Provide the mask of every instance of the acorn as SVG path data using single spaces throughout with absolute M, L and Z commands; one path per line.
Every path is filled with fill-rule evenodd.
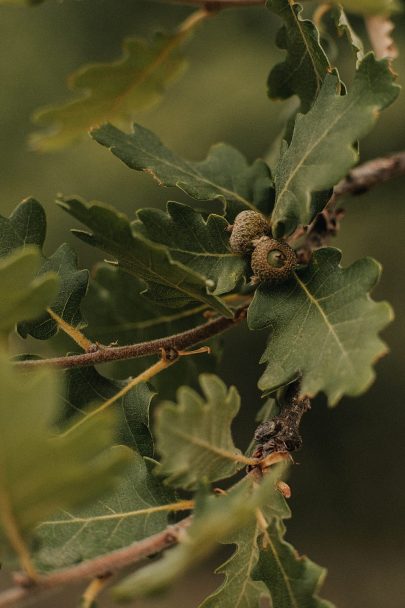
M 290 247 L 286 241 L 273 239 L 268 237 L 263 237 L 254 242 L 254 249 L 251 258 L 251 266 L 254 274 L 252 281 L 263 281 L 282 282 L 289 278 L 291 274 L 297 265 L 297 257 L 295 251 Z
M 253 240 L 269 234 L 271 231 L 270 226 L 266 219 L 261 213 L 251 210 L 247 210 L 241 212 L 237 215 L 231 228 L 232 232 L 230 237 L 229 244 L 232 251 L 236 253 L 242 254 L 250 252 L 254 247 Z

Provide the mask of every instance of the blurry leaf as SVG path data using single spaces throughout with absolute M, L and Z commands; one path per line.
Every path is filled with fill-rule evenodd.
M 364 56 L 364 50 L 362 41 L 353 29 L 341 5 L 333 5 L 330 10 L 326 13 L 326 17 L 330 17 L 333 21 L 338 32 L 339 36 L 345 36 L 350 44 L 358 62 L 362 60 Z
M 93 130 L 90 134 L 97 142 L 109 148 L 111 152 L 131 168 L 152 175 L 161 186 L 176 186 L 197 200 L 218 199 L 224 203 L 228 203 L 229 218 L 232 219 L 240 211 L 247 208 L 254 209 L 258 208 L 265 213 L 270 213 L 273 205 L 273 187 L 270 171 L 265 162 L 259 159 L 249 166 L 244 156 L 234 148 L 226 144 L 218 144 L 211 148 L 206 159 L 199 162 L 186 161 L 171 151 L 150 131 L 134 123 L 133 134 L 127 134 L 108 124 Z
M 310 109 L 319 92 L 325 76 L 331 69 L 328 59 L 321 45 L 318 31 L 316 27 L 309 19 L 301 19 L 302 6 L 290 0 L 268 0 L 267 7 L 286 22 L 277 34 L 276 42 L 278 47 L 287 51 L 287 56 L 284 62 L 276 65 L 271 71 L 268 81 L 268 92 L 271 99 L 286 99 L 295 94 L 299 96 L 301 101 L 301 110 L 304 114 Z
M 346 96 L 339 95 L 339 82 L 336 75 L 327 75 L 320 93 L 310 111 L 304 115 L 298 113 L 290 146 L 282 154 L 275 171 L 276 202 L 272 218 L 273 231 L 276 237 L 290 234 L 300 225 L 308 225 L 319 210 L 318 205 L 314 205 L 311 194 L 335 185 L 357 161 L 359 155 L 352 144 L 371 130 L 381 109 L 390 104 L 398 96 L 399 87 L 393 83 L 393 75 L 385 61 L 377 62 L 372 54 L 368 54 L 361 62 L 351 89 Z
M 386 15 L 393 12 L 397 12 L 401 10 L 401 4 L 396 0 L 344 0 L 340 3 L 349 11 L 363 15 L 372 15 L 379 14 Z
M 86 292 L 88 280 L 88 270 L 77 270 L 77 257 L 73 249 L 68 244 L 62 244 L 51 257 L 45 258 L 43 254 L 37 269 L 38 276 L 53 270 L 59 277 L 59 290 L 50 303 L 55 313 L 72 326 L 79 328 L 85 325 L 80 313 L 80 303 Z M 42 250 L 46 234 L 46 217 L 43 207 L 35 199 L 29 198 L 20 203 L 8 219 L 0 216 L 0 258 L 10 253 L 18 248 L 36 245 Z M 29 334 L 38 339 L 47 339 L 53 336 L 58 330 L 55 321 L 46 313 L 39 318 L 33 321 L 19 323 L 18 331 L 24 338 Z
M 265 584 L 261 581 L 253 581 L 252 572 L 256 565 L 259 558 L 258 537 L 262 532 L 256 520 L 231 534 L 227 543 L 238 545 L 231 557 L 214 572 L 225 575 L 225 579 L 221 587 L 201 604 L 200 608 L 243 608 L 250 608 L 258 606 L 261 597 L 270 597 Z
M 78 220 L 86 225 L 93 232 L 73 231 L 83 241 L 104 251 L 115 257 L 119 266 L 127 272 L 145 281 L 148 285 L 147 295 L 150 299 L 163 305 L 179 308 L 192 301 L 199 301 L 204 303 L 228 317 L 232 316 L 230 309 L 219 299 L 208 292 L 205 278 L 191 270 L 182 264 L 171 259 L 166 248 L 155 244 L 132 231 L 129 221 L 125 215 L 106 205 L 87 203 L 81 200 L 72 198 L 65 198 L 58 204 Z
M 140 293 L 146 289 L 146 284 L 115 266 L 99 265 L 91 281 L 89 292 L 84 302 L 83 310 L 89 323 L 87 334 L 93 341 L 109 344 L 116 341 L 121 345 L 151 340 L 179 333 L 206 322 L 203 313 L 208 307 L 203 304 L 192 304 L 180 310 L 174 310 L 149 301 Z M 198 376 L 203 371 L 213 372 L 220 354 L 219 338 L 205 342 L 211 347 L 211 355 L 202 355 L 198 357 L 182 357 L 175 365 L 153 378 L 152 385 L 166 398 L 174 398 L 177 386 L 183 384 L 196 385 Z M 156 361 L 156 357 L 145 357 L 145 358 L 119 362 L 108 366 L 109 376 L 125 378 L 129 375 L 134 376 Z
M 276 518 L 271 521 L 268 529 L 269 547 L 260 551 L 260 559 L 253 575 L 254 580 L 264 582 L 271 594 L 272 606 L 276 608 L 334 608 L 330 602 L 320 599 L 317 594 L 326 574 L 325 570 L 304 556 L 299 556 L 294 548 L 284 540 L 285 527 L 281 520 Z
M 246 477 L 225 496 L 203 496 L 198 500 L 191 525 L 180 538 L 177 546 L 164 554 L 160 560 L 139 570 L 134 574 L 125 579 L 114 590 L 114 595 L 117 599 L 125 600 L 148 594 L 163 589 L 213 552 L 218 544 L 235 532 L 249 526 L 255 521 L 257 509 L 267 504 L 270 510 L 273 503 L 278 514 L 280 501 L 284 501 L 276 488 L 276 483 L 280 476 L 282 468 L 274 467 L 264 478 L 260 485 L 256 485 L 251 476 Z
M 279 413 L 280 409 L 278 405 L 277 400 L 270 397 L 271 398 L 267 398 L 264 404 L 257 413 L 255 419 L 256 422 L 263 422 L 271 419 Z
M 247 262 L 243 257 L 232 252 L 229 247 L 229 232 L 227 232 L 228 223 L 222 216 L 210 214 L 205 222 L 202 215 L 187 205 L 170 201 L 167 205 L 168 214 L 158 209 L 141 209 L 137 214 L 142 223 L 135 224 L 135 230 L 149 239 L 168 247 L 172 258 L 180 262 L 212 282 L 214 286 L 209 290 L 217 296 L 234 290 L 247 271 Z
M 49 272 L 41 276 L 36 276 L 41 264 L 41 256 L 39 250 L 32 245 L 24 249 L 18 249 L 5 257 L 0 258 L 0 335 L 13 329 L 16 323 L 23 319 L 36 318 L 52 302 L 58 290 L 58 276 L 53 272 Z
M 10 529 L 17 528 L 20 535 L 26 535 L 36 525 L 59 509 L 74 507 L 87 503 L 110 489 L 116 481 L 116 475 L 128 461 L 130 452 L 123 447 L 107 450 L 112 442 L 112 418 L 108 416 L 93 418 L 67 437 L 56 437 L 52 425 L 57 415 L 57 387 L 54 374 L 49 370 L 33 371 L 23 375 L 2 358 L 0 365 L 0 537 L 11 539 Z
M 160 101 L 168 84 L 177 77 L 184 67 L 185 63 L 181 53 L 181 47 L 190 33 L 180 30 L 174 34 L 156 34 L 150 42 L 130 37 L 124 41 L 122 57 L 117 61 L 110 63 L 91 64 L 82 67 L 69 77 L 69 87 L 75 91 L 80 91 L 81 97 L 60 106 L 44 108 L 35 113 L 34 120 L 42 126 L 54 128 L 49 132 L 40 132 L 33 135 L 31 140 L 34 147 L 42 151 L 51 151 L 69 145 L 88 132 L 90 128 L 108 121 L 124 126 L 129 125 L 135 113 Z
M 186 386 L 182 386 L 177 393 L 178 404 L 170 402 L 163 402 L 157 411 L 155 430 L 157 450 L 162 455 L 158 473 L 165 476 L 168 484 L 186 489 L 195 488 L 203 480 L 208 482 L 215 481 L 234 475 L 242 466 L 238 459 L 241 453 L 234 445 L 231 433 L 231 424 L 240 407 L 240 398 L 235 386 L 228 389 L 218 376 L 203 373 L 200 377 L 200 384 L 205 398 Z
M 392 33 L 395 27 L 394 23 L 389 19 L 387 15 L 374 15 L 366 17 L 365 22 L 368 36 L 377 59 L 387 58 L 390 60 L 396 59 L 400 54 L 392 36 Z
M 21 6 L 27 5 L 32 6 L 42 3 L 44 0 L 0 0 L 0 4 L 12 5 Z
M 168 525 L 168 516 L 170 509 L 165 510 L 165 505 L 175 502 L 175 495 L 161 484 L 151 473 L 152 461 L 145 460 L 135 452 L 132 457 L 131 465 L 114 492 L 104 496 L 90 507 L 76 511 L 63 511 L 48 521 L 42 522 L 35 531 L 41 547 L 34 557 L 41 570 L 59 569 L 114 551 L 161 531 Z
M 122 381 L 113 381 L 103 376 L 93 367 L 67 369 L 65 375 L 67 387 L 67 393 L 64 400 L 63 408 L 58 419 L 59 424 L 65 423 L 73 417 L 83 417 L 102 403 L 116 394 L 127 383 Z M 115 403 L 114 409 L 118 411 L 118 441 L 139 452 L 143 456 L 153 456 L 153 442 L 149 427 L 149 410 L 150 404 L 155 394 L 145 382 L 137 385 L 128 393 Z
M 365 391 L 374 379 L 372 364 L 386 353 L 386 347 L 376 334 L 392 320 L 392 310 L 386 302 L 373 302 L 368 294 L 378 281 L 380 274 L 380 265 L 371 258 L 362 258 L 344 270 L 339 264 L 342 255 L 337 249 L 324 248 L 314 252 L 310 266 L 297 271 L 292 279 L 274 288 L 265 283 L 258 287 L 248 313 L 248 322 L 251 329 L 271 328 L 269 343 L 260 362 L 267 362 L 267 367 L 259 382 L 259 388 L 269 393 L 302 375 L 301 393 L 312 397 L 322 390 L 327 394 L 330 404 L 334 406 L 344 394 L 355 396 Z

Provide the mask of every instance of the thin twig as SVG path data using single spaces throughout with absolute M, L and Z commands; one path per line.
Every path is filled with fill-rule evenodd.
M 36 581 L 38 577 L 37 572 L 32 562 L 29 550 L 21 534 L 15 518 L 11 504 L 5 488 L 6 484 L 2 482 L 0 489 L 0 514 L 2 526 L 6 537 L 18 557 L 21 566 L 25 571 L 27 576 L 30 581 Z
M 160 353 L 162 349 L 167 350 L 173 349 L 180 351 L 198 344 L 226 331 L 243 321 L 246 316 L 247 306 L 243 306 L 236 310 L 234 318 L 221 317 L 185 331 L 178 334 L 145 342 L 119 347 L 101 347 L 94 352 L 89 352 L 81 354 L 47 359 L 35 359 L 15 362 L 16 367 L 23 369 L 31 369 L 44 366 L 67 369 L 68 368 L 88 366 L 114 361 L 137 358 Z
M 39 578 L 34 586 L 26 576 L 22 575 L 17 578 L 19 585 L 0 593 L 0 608 L 11 606 L 22 600 L 44 591 L 77 582 L 87 578 L 93 578 L 106 573 L 113 573 L 127 566 L 138 562 L 152 555 L 160 552 L 176 544 L 182 532 L 191 525 L 192 517 L 190 516 L 152 536 L 124 548 L 79 564 Z
M 399 176 L 405 175 L 405 150 L 385 157 L 377 158 L 362 164 L 356 167 L 349 172 L 348 176 L 338 183 L 334 190 L 333 199 L 349 194 L 356 195 L 362 194 L 377 185 Z
M 302 242 L 296 249 L 300 264 L 308 264 L 313 250 L 327 245 L 331 237 L 335 237 L 339 230 L 340 221 L 344 216 L 344 209 L 337 207 L 337 201 L 346 196 L 357 196 L 365 193 L 377 185 L 405 174 L 405 151 L 368 161 L 352 169 L 347 176 L 336 185 L 332 195 L 324 209 L 317 215 L 309 226 L 300 226 L 290 238 L 290 242 Z

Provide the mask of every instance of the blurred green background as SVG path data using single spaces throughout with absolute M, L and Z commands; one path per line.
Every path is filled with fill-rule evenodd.
M 405 488 L 403 478 L 405 415 L 403 400 L 405 385 L 404 360 L 405 324 L 403 267 L 405 219 L 404 192 L 405 179 L 397 179 L 359 198 L 345 201 L 347 212 L 337 244 L 342 249 L 344 265 L 364 255 L 372 255 L 384 265 L 383 278 L 374 296 L 390 300 L 396 310 L 396 320 L 383 335 L 392 352 L 377 365 L 377 380 L 367 394 L 357 399 L 344 399 L 335 410 L 329 410 L 322 396 L 316 399 L 303 424 L 304 448 L 298 455 L 292 476 L 293 495 L 291 502 L 294 516 L 288 527 L 288 537 L 299 550 L 330 569 L 323 594 L 342 608 L 403 608 L 405 604 L 405 551 L 404 532 Z M 51 0 L 33 9 L 0 8 L 1 150 L 0 212 L 7 215 L 23 197 L 33 195 L 45 205 L 49 220 L 48 253 L 63 241 L 69 241 L 78 250 L 83 268 L 103 258 L 68 234 L 74 222 L 53 204 L 56 193 L 77 194 L 113 204 L 132 218 L 137 207 L 163 206 L 168 199 L 188 200 L 177 191 L 158 188 L 151 179 L 128 169 L 103 148 L 89 140 L 51 156 L 30 152 L 26 139 L 32 128 L 29 117 L 38 106 L 64 101 L 67 96 L 65 78 L 85 62 L 110 60 L 119 56 L 122 38 L 135 33 L 147 38 L 154 30 L 173 27 L 191 11 L 185 7 L 130 0 Z M 181 80 L 172 86 L 159 107 L 137 116 L 137 121 L 155 131 L 165 143 L 189 159 L 202 159 L 211 144 L 223 140 L 236 146 L 251 160 L 267 154 L 290 105 L 268 101 L 265 83 L 270 67 L 284 55 L 273 44 L 279 22 L 269 13 L 260 9 L 227 10 L 205 23 L 198 31 L 187 49 L 191 66 Z M 266 336 L 241 329 L 227 337 L 221 373 L 227 383 L 235 383 L 241 392 L 244 405 L 234 432 L 242 448 L 249 443 L 260 398 L 256 385 L 259 373 L 258 362 Z M 405 148 L 405 95 L 384 113 L 373 133 L 361 144 L 362 160 Z M 162 599 L 136 603 L 140 607 L 191 608 L 220 581 L 204 566 Z M 400 57 L 394 65 L 401 75 L 405 65 L 405 17 L 395 18 Z M 353 63 L 344 43 L 340 43 L 343 74 L 349 74 Z M 57 600 L 61 607 L 77 606 L 74 597 L 66 594 Z M 364 36 L 362 20 L 354 17 L 353 22 L 359 33 Z M 54 606 L 54 596 L 41 602 L 41 606 Z M 100 606 L 109 606 L 108 599 L 102 599 Z

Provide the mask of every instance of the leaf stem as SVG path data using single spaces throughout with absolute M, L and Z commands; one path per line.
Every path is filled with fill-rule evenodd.
M 82 596 L 80 608 L 92 608 L 96 599 L 99 595 L 105 588 L 109 581 L 111 577 L 111 573 L 107 573 L 104 575 L 98 576 L 91 581 L 85 590 Z
M 163 352 L 160 360 L 142 372 L 137 376 L 131 380 L 113 396 L 105 401 L 99 406 L 78 421 L 57 437 L 64 437 L 68 435 L 90 419 L 96 415 L 104 411 L 129 392 L 140 383 L 148 381 L 159 373 L 172 365 L 182 356 L 189 356 L 197 354 L 209 352 L 209 347 L 203 347 L 194 351 L 185 351 L 185 352 L 173 350 L 173 356 L 171 357 L 166 356 L 164 349 L 161 349 Z
M 69 324 L 49 307 L 46 310 L 51 317 L 57 324 L 60 329 L 65 333 L 79 346 L 85 351 L 89 350 L 93 347 L 93 343 L 83 334 L 77 329 Z
M 4 530 L 6 536 L 8 540 L 18 557 L 21 565 L 31 582 L 38 580 L 38 575 L 31 560 L 30 554 L 28 549 L 21 534 L 14 516 L 11 505 L 5 490 L 3 482 L 0 491 L 0 517 Z
M 198 344 L 224 332 L 246 319 L 247 304 L 235 310 L 234 318 L 230 319 L 222 316 L 203 324 L 185 331 L 178 334 L 145 342 L 119 347 L 100 347 L 94 352 L 87 352 L 82 354 L 46 359 L 35 359 L 15 362 L 16 367 L 26 370 L 45 366 L 66 369 L 75 367 L 90 366 L 113 361 L 137 358 L 160 353 L 162 349 L 173 349 L 180 351 Z

